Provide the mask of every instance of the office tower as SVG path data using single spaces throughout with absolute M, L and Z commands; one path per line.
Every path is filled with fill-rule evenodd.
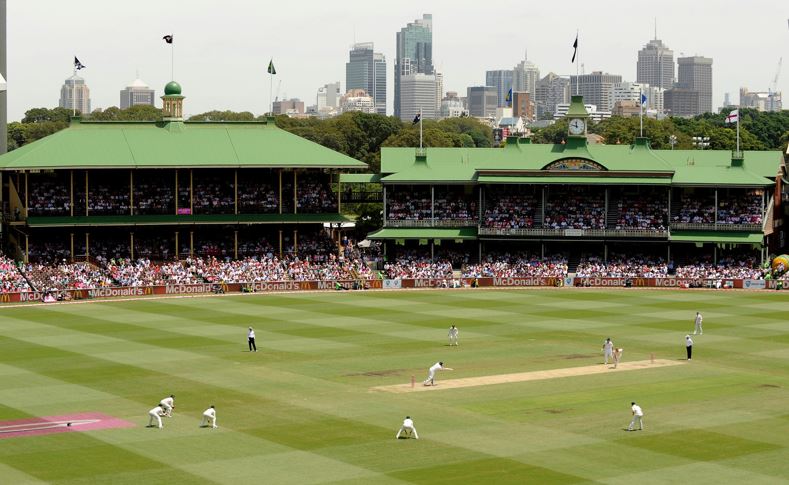
M 700 114 L 712 111 L 712 69 L 713 59 L 700 56 L 692 56 L 690 57 L 682 57 L 677 59 L 678 67 L 678 78 L 677 87 L 683 89 L 696 91 L 699 97 L 698 104 L 698 112 L 694 114 Z
M 400 102 L 401 107 L 400 118 L 405 121 L 411 121 L 421 111 L 422 119 L 436 119 L 439 115 L 439 105 L 437 105 L 437 95 L 438 83 L 434 74 L 415 73 L 406 76 L 402 76 L 400 80 L 401 94 Z
M 649 84 L 651 86 L 663 89 L 668 89 L 672 87 L 674 82 L 674 66 L 673 51 L 666 46 L 662 41 L 655 38 L 647 43 L 638 53 L 636 82 Z
M 498 97 L 496 88 L 488 86 L 467 87 L 467 106 L 470 116 L 484 118 L 494 117 L 498 106 Z
M 658 113 L 663 113 L 664 95 L 664 90 L 645 83 L 637 83 L 625 81 L 613 85 L 611 97 L 613 103 L 628 101 L 636 102 L 639 107 L 642 93 L 646 96 L 646 100 L 645 109 L 654 111 Z
M 346 90 L 362 89 L 374 100 L 377 113 L 386 115 L 386 60 L 384 54 L 374 52 L 374 44 L 370 42 L 354 44 L 349 54 L 349 60 L 346 64 Z
M 0 0 L 0 74 L 1 82 L 5 82 L 7 78 L 6 49 L 6 33 L 7 29 L 6 18 L 6 0 Z M 5 89 L 0 89 L 0 154 L 7 152 L 7 93 Z
M 782 111 L 781 91 L 755 92 L 749 91 L 747 87 L 741 87 L 739 91 L 739 107 L 744 108 L 753 108 L 759 111 L 765 112 Z M 731 106 L 729 98 L 729 93 L 725 95 L 724 106 Z
M 700 99 L 699 92 L 695 90 L 676 87 L 665 91 L 664 96 L 664 105 L 666 112 L 673 116 L 686 117 L 694 116 L 700 113 L 699 103 Z
M 440 118 L 445 118 L 460 117 L 468 114 L 462 99 L 458 97 L 458 93 L 453 91 L 448 91 L 445 97 L 442 99 L 440 113 Z
M 155 90 L 151 88 L 141 80 L 136 79 L 124 89 L 120 91 L 120 109 L 125 109 L 135 105 L 139 105 L 142 104 L 154 106 L 155 102 Z
M 556 111 L 557 104 L 569 104 L 570 100 L 569 85 L 569 79 L 551 72 L 547 75 L 538 81 L 535 89 L 536 93 L 534 97 L 536 115 L 539 119 L 548 116 L 552 116 Z
M 512 102 L 513 116 L 523 118 L 528 121 L 534 120 L 535 114 L 535 103 L 531 93 L 524 91 L 513 91 L 513 98 Z
M 583 96 L 584 103 L 596 105 L 600 111 L 611 111 L 613 107 L 613 102 L 611 96 L 613 85 L 622 81 L 622 76 L 595 71 L 589 74 L 583 74 L 570 76 L 570 89 L 572 95 L 579 94 Z
M 340 99 L 340 112 L 342 113 L 356 111 L 356 112 L 371 113 L 376 113 L 376 107 L 373 97 L 368 95 L 366 91 L 362 89 L 349 89 Z
M 432 14 L 424 14 L 422 19 L 417 19 L 400 30 L 396 35 L 396 54 L 394 74 L 395 83 L 394 96 L 394 114 L 404 120 L 409 119 L 401 111 L 401 77 L 419 73 L 432 75 L 434 73 L 432 45 Z
M 512 87 L 514 91 L 523 91 L 531 93 L 532 101 L 535 101 L 535 97 L 537 84 L 540 79 L 540 72 L 536 65 L 530 61 L 524 55 L 524 59 L 513 69 Z
M 341 96 L 340 83 L 338 80 L 336 83 L 330 83 L 323 86 L 318 89 L 316 102 L 318 110 L 335 109 L 339 108 L 339 100 Z
M 486 80 L 485 85 L 496 88 L 498 107 L 507 107 L 508 105 L 507 96 L 510 90 L 513 89 L 513 70 L 492 70 L 490 71 L 486 71 Z
M 66 79 L 61 89 L 59 106 L 71 110 L 75 109 L 82 114 L 87 116 L 91 111 L 90 91 L 83 78 L 75 74 Z

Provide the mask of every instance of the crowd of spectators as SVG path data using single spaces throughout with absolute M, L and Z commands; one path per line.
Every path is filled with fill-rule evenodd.
M 22 273 L 18 269 L 17 265 L 14 260 L 0 253 L 0 293 L 21 292 L 31 290 L 30 286 Z
M 738 197 L 726 197 L 722 200 L 719 199 L 717 217 L 718 224 L 762 224 L 762 195 L 761 191 L 750 191 Z
M 303 175 L 297 179 L 297 201 L 298 203 L 297 212 L 302 213 L 324 213 L 337 211 L 337 195 L 331 191 L 328 181 L 318 176 L 313 176 Z
M 70 214 L 70 195 L 68 187 L 62 181 L 48 180 L 35 181 L 30 188 L 30 192 L 28 200 L 28 212 L 30 216 L 65 216 Z
M 223 179 L 220 177 L 212 177 L 193 182 L 193 197 L 191 203 L 191 207 L 194 214 L 232 214 L 235 210 L 235 192 L 233 186 L 232 181 Z
M 140 258 L 133 262 L 129 257 L 109 260 L 105 266 L 108 275 L 119 286 L 146 286 L 176 284 L 194 284 L 202 281 L 194 272 L 190 265 L 190 259 L 185 262 L 177 261 L 158 264 L 152 262 L 147 258 Z
M 388 279 L 419 278 L 445 279 L 453 277 L 453 268 L 450 260 L 435 258 L 432 262 L 430 256 L 415 250 L 410 251 L 404 251 L 393 261 L 384 264 L 384 273 Z
M 680 210 L 678 215 L 674 216 L 674 222 L 687 223 L 699 223 L 710 224 L 715 222 L 715 214 L 714 193 L 708 193 L 695 193 L 692 197 L 688 194 L 683 193 L 680 199 Z
M 761 267 L 755 255 L 736 254 L 724 256 L 718 259 L 717 263 L 714 262 L 712 257 L 700 257 L 691 262 L 685 263 L 676 267 L 676 275 L 678 278 L 701 279 L 720 279 L 724 278 L 747 279 L 763 279 L 765 274 L 766 270 Z
M 89 187 L 88 204 L 89 215 L 130 215 L 130 210 L 129 187 L 115 187 L 108 185 L 98 185 Z
M 430 196 L 417 192 L 412 193 L 404 191 L 398 191 L 389 195 L 386 202 L 387 208 L 387 218 L 390 220 L 430 220 L 432 216 Z
M 22 266 L 22 270 L 35 290 L 45 292 L 61 292 L 68 289 L 82 289 L 115 286 L 115 283 L 106 271 L 90 263 L 84 262 L 70 263 L 63 261 L 56 265 L 50 265 L 38 263 L 30 263 Z
M 238 196 L 239 212 L 244 213 L 276 213 L 279 209 L 279 200 L 278 193 L 274 186 L 263 183 L 239 179 Z
M 642 277 L 651 278 L 659 278 L 666 277 L 669 272 L 669 265 L 663 257 L 640 254 L 635 255 L 611 254 L 606 262 L 603 257 L 591 255 L 583 257 L 576 270 L 576 277 L 597 277 L 630 278 Z
M 561 191 L 552 192 L 546 205 L 545 210 L 544 227 L 556 229 L 605 229 L 605 205 L 604 198 L 599 192 L 586 190 L 581 187 L 572 187 Z
M 483 220 L 483 226 L 488 228 L 503 229 L 517 229 L 530 228 L 534 227 L 535 210 L 537 203 L 535 196 L 531 194 L 509 193 L 504 192 L 500 195 L 493 193 L 486 202 Z
M 436 220 L 473 221 L 477 219 L 477 206 L 476 202 L 463 194 L 450 191 L 445 192 L 436 193 L 434 202 L 435 216 Z
M 543 257 L 532 253 L 517 251 L 508 251 L 488 253 L 479 263 L 465 265 L 462 270 L 463 277 L 551 277 L 562 278 L 566 277 L 568 269 L 567 258 L 564 254 L 547 255 Z
M 169 215 L 175 213 L 175 208 L 173 186 L 151 180 L 143 180 L 134 184 L 134 210 L 135 214 L 146 215 Z
M 619 201 L 617 207 L 619 216 L 616 225 L 616 229 L 666 230 L 668 219 L 668 207 L 667 198 L 657 197 L 627 197 Z

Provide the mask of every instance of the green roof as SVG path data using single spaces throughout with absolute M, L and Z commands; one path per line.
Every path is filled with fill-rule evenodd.
M 710 232 L 688 231 L 672 231 L 670 237 L 671 242 L 717 243 L 750 244 L 761 244 L 764 238 L 764 234 L 758 233 L 734 232 Z
M 381 178 L 381 174 L 357 174 L 340 174 L 340 183 L 376 183 L 380 182 Z
M 670 177 L 671 185 L 702 185 L 759 187 L 772 185 L 782 163 L 781 151 L 758 152 L 752 151 L 744 152 L 743 167 L 732 167 L 731 152 L 723 150 L 687 151 L 683 150 L 652 150 L 645 139 L 639 139 L 632 145 L 587 144 L 584 140 L 569 139 L 566 144 L 509 143 L 503 148 L 426 148 L 426 162 L 415 162 L 415 148 L 383 147 L 381 157 L 382 183 L 466 183 L 483 182 L 490 173 L 478 173 L 488 171 L 546 171 L 552 163 L 566 159 L 588 160 L 600 165 L 613 176 Z M 567 183 L 606 183 L 601 181 L 574 180 L 575 174 L 564 171 L 554 176 L 567 178 Z M 627 182 L 610 179 L 611 184 Z M 589 170 L 584 175 L 601 172 Z
M 457 229 L 447 228 L 384 228 L 368 235 L 368 239 L 438 239 L 447 240 L 460 239 L 465 240 L 477 238 L 477 228 L 461 228 Z
M 182 90 L 180 84 L 175 81 L 171 81 L 166 84 L 164 91 L 165 95 L 180 95 Z
M 325 214 L 294 214 L 230 214 L 198 215 L 145 215 L 121 216 L 29 217 L 27 221 L 29 227 L 84 226 L 124 226 L 206 224 L 275 224 L 279 223 L 296 224 L 329 223 L 350 222 L 348 218 L 340 214 L 335 213 Z
M 273 123 L 256 122 L 78 122 L 63 130 L 0 156 L 0 169 L 131 168 L 213 168 L 249 168 L 253 167 L 310 168 L 367 168 L 364 163 L 276 127 Z
M 583 176 L 513 176 L 491 175 L 480 175 L 477 180 L 480 183 L 503 184 L 566 184 L 581 185 L 585 184 L 596 185 L 600 184 L 607 185 L 671 185 L 671 179 L 664 177 L 660 178 L 656 177 L 605 177 L 601 176 L 597 177 Z

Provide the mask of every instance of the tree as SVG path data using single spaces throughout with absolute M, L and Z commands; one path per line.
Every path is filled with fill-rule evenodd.
M 214 110 L 211 111 L 191 116 L 188 121 L 254 121 L 255 119 L 254 115 L 249 111 L 237 112 L 227 110 L 225 111 L 220 111 Z
M 31 123 L 52 122 L 61 122 L 68 123 L 72 115 L 72 110 L 60 107 L 50 109 L 46 108 L 34 108 L 25 112 L 25 115 L 21 122 L 25 124 Z

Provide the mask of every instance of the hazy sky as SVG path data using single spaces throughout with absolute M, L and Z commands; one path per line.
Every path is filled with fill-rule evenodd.
M 92 108 L 118 106 L 120 90 L 133 80 L 136 72 L 161 95 L 164 84 L 170 80 L 170 51 L 160 37 L 171 32 L 175 37 L 175 78 L 183 85 L 187 115 L 215 109 L 250 110 L 257 114 L 267 111 L 269 96 L 268 60 L 272 56 L 278 73 L 273 79 L 281 97 L 296 97 L 314 105 L 317 87 L 339 80 L 345 90 L 345 65 L 351 43 L 372 41 L 387 58 L 390 115 L 392 102 L 395 33 L 403 26 L 426 13 L 433 13 L 434 64 L 444 73 L 444 89 L 465 93 L 467 86 L 484 84 L 486 69 L 512 69 L 523 57 L 525 48 L 543 75 L 553 71 L 562 75 L 576 72 L 570 60 L 576 29 L 580 29 L 580 60 L 587 71 L 600 70 L 622 75 L 624 80 L 635 80 L 637 52 L 654 34 L 654 21 L 657 17 L 658 35 L 674 52 L 675 57 L 697 54 L 713 58 L 713 107 L 720 106 L 727 91 L 737 103 L 739 86 L 765 92 L 772 83 L 780 57 L 787 60 L 777 87 L 789 96 L 789 0 L 672 0 L 650 1 L 575 0 L 555 1 L 500 0 L 495 2 L 436 0 L 339 0 L 335 1 L 205 0 L 8 0 L 8 82 L 9 120 L 19 120 L 29 107 L 56 107 L 63 80 L 71 75 L 74 54 L 88 67 L 81 72 L 91 90 Z

